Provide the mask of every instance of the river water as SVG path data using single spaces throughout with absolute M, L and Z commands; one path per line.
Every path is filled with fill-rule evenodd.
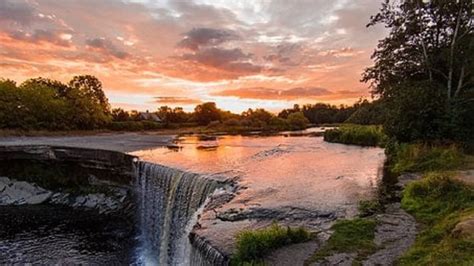
M 178 143 L 183 149 L 173 150 L 162 148 L 144 150 L 133 153 L 145 161 L 153 162 L 191 172 L 229 176 L 238 176 L 240 185 L 247 187 L 234 202 L 243 202 L 247 205 L 255 205 L 268 207 L 285 206 L 293 206 L 324 209 L 332 209 L 347 205 L 353 205 L 361 199 L 370 197 L 375 190 L 381 178 L 384 155 L 383 149 L 377 148 L 368 148 L 324 142 L 321 137 L 296 137 L 274 136 L 267 137 L 229 136 L 220 136 L 217 141 L 199 141 L 197 137 L 185 137 Z M 210 146 L 218 143 L 218 148 L 208 150 L 198 149 L 201 145 Z
M 201 226 L 197 233 L 223 252 L 230 252 L 235 232 L 253 226 L 263 220 L 269 223 L 276 220 L 292 225 L 302 225 L 316 228 L 321 225 L 319 216 L 333 219 L 355 215 L 358 201 L 373 197 L 382 177 L 384 154 L 381 148 L 366 148 L 324 142 L 322 138 L 306 136 L 290 137 L 280 136 L 219 136 L 217 140 L 203 141 L 191 136 L 181 138 L 178 144 L 181 149 L 169 149 L 165 147 L 146 149 L 133 152 L 142 161 L 135 184 L 139 196 L 136 209 L 139 219 L 136 223 L 138 231 L 133 237 L 122 230 L 129 226 L 129 221 L 121 221 L 116 217 L 105 217 L 93 212 L 59 208 L 55 206 L 0 207 L 0 263 L 81 264 L 126 264 L 137 261 L 138 256 L 139 263 L 188 264 L 189 246 L 187 235 L 197 221 L 196 212 L 210 194 L 221 186 L 220 180 L 231 178 L 237 180 L 239 190 L 232 200 L 215 210 L 204 212 L 199 222 Z M 216 214 L 232 213 L 236 210 L 250 216 L 229 221 L 216 218 Z M 211 247 L 215 261 L 221 259 Z M 311 132 L 318 132 L 322 129 L 311 129 Z M 206 181 L 208 176 L 212 181 Z

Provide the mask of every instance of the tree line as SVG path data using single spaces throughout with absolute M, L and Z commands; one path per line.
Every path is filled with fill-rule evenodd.
M 101 128 L 105 126 L 111 121 L 110 106 L 106 97 L 103 91 L 101 82 L 95 77 L 88 75 L 76 76 L 66 84 L 54 80 L 43 78 L 35 78 L 27 80 L 18 85 L 14 81 L 6 79 L 0 79 L 0 129 L 10 129 L 33 130 L 45 129 L 48 130 L 87 130 Z
M 114 130 L 138 130 L 157 129 L 165 127 L 200 126 L 219 127 L 223 129 L 243 130 L 289 130 L 306 128 L 310 124 L 342 123 L 348 121 L 352 123 L 371 124 L 381 123 L 382 118 L 380 105 L 377 101 L 371 102 L 361 100 L 351 106 L 338 106 L 320 103 L 300 106 L 298 105 L 275 114 L 261 108 L 251 109 L 238 114 L 218 108 L 214 102 L 208 102 L 197 105 L 192 112 L 187 112 L 181 107 L 162 106 L 152 112 L 162 121 L 146 121 L 139 111 L 126 111 L 120 108 L 112 109 L 104 92 L 100 80 L 90 75 L 74 76 L 68 83 L 40 77 L 29 79 L 20 84 L 8 79 L 0 79 L 0 129 L 41 130 L 81 130 L 102 129 L 106 128 Z

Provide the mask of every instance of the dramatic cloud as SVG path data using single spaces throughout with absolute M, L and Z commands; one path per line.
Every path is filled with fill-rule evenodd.
M 10 22 L 17 23 L 21 25 L 27 25 L 31 23 L 35 18 L 34 8 L 25 1 L 21 0 L 2 0 L 0 3 L 0 22 Z
M 15 31 L 10 33 L 9 35 L 12 39 L 38 44 L 40 44 L 44 42 L 49 43 L 60 46 L 67 47 L 71 46 L 72 42 L 71 41 L 72 36 L 71 33 L 65 32 L 60 32 L 38 29 L 31 33 L 20 31 Z
M 252 54 L 245 54 L 242 50 L 238 48 L 232 49 L 223 49 L 214 47 L 200 50 L 192 54 L 186 54 L 182 56 L 183 59 L 193 61 L 204 65 L 231 72 L 244 73 L 258 73 L 261 69 L 261 67 L 251 63 Z
M 87 46 L 94 49 L 99 51 L 107 55 L 111 55 L 112 56 L 120 59 L 124 59 L 128 57 L 129 55 L 128 53 L 118 49 L 111 41 L 104 38 L 94 38 L 92 39 L 87 39 L 86 42 Z
M 193 28 L 192 30 L 184 34 L 185 35 L 184 39 L 179 42 L 177 46 L 180 47 L 185 48 L 196 51 L 201 47 L 206 46 L 215 46 L 231 40 L 235 40 L 239 38 L 237 34 L 232 31 L 228 30 L 207 28 Z
M 295 103 L 313 103 L 320 100 L 335 103 L 352 103 L 360 97 L 370 96 L 367 85 L 359 82 L 362 70 L 371 64 L 370 56 L 379 39 L 385 37 L 386 31 L 383 27 L 365 28 L 370 16 L 377 12 L 381 2 L 370 0 L 301 0 L 297 3 L 285 0 L 251 1 L 229 1 L 195 0 L 184 1 L 116 0 L 0 0 L 0 77 L 10 78 L 20 82 L 31 77 L 40 76 L 67 81 L 75 74 L 92 74 L 101 79 L 113 105 L 153 110 L 157 104 L 181 104 L 190 106 L 200 101 L 216 101 L 219 106 L 239 112 L 246 109 L 261 106 L 278 109 L 290 106 Z M 155 98 L 156 94 L 167 97 Z

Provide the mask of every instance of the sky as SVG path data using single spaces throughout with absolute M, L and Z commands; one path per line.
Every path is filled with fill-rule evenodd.
M 177 0 L 0 0 L 0 76 L 20 82 L 33 77 L 45 77 L 67 82 L 75 75 L 90 74 L 100 78 L 112 106 L 132 110 L 154 110 L 160 105 L 181 106 L 190 111 L 198 103 L 213 101 L 222 109 L 240 112 L 250 108 L 264 108 L 275 112 L 294 105 L 321 102 L 333 104 L 352 104 L 361 97 L 370 97 L 368 85 L 360 82 L 362 70 L 372 64 L 370 57 L 378 42 L 387 32 L 381 27 L 366 28 L 369 18 L 377 12 L 381 1 L 370 0 Z

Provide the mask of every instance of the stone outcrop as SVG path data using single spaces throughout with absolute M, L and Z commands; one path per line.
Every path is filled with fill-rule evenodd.
M 40 204 L 45 202 L 51 197 L 52 193 L 49 191 L 30 183 L 22 181 L 11 180 L 6 177 L 0 177 L 0 205 L 13 205 L 36 204 Z
M 110 213 L 125 210 L 128 206 L 129 193 L 126 189 L 111 187 L 107 196 L 103 193 L 92 193 L 80 195 L 67 193 L 56 192 L 50 191 L 34 184 L 23 181 L 18 181 L 10 179 L 6 177 L 0 177 L 0 206 L 17 205 L 32 205 L 48 203 L 49 204 L 57 204 L 77 208 L 95 209 L 101 213 Z
M 74 164 L 86 169 L 101 171 L 107 171 L 114 174 L 109 176 L 114 177 L 111 181 L 122 184 L 130 184 L 133 179 L 134 171 L 134 161 L 137 161 L 136 157 L 119 152 L 111 151 L 68 147 L 52 146 L 39 145 L 37 146 L 0 146 L 0 161 L 6 167 L 8 167 L 8 163 L 12 161 L 18 162 L 21 161 L 34 161 L 48 163 L 55 163 Z

